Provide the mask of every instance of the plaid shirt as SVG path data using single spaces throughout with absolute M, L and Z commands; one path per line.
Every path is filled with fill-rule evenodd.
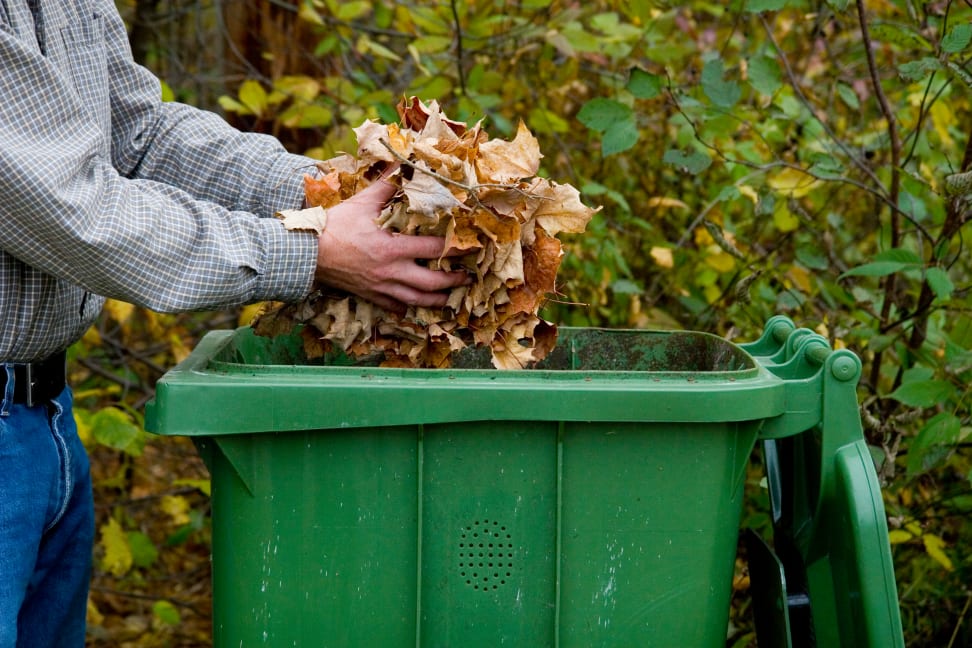
M 314 161 L 288 153 L 270 136 L 239 133 L 214 114 L 161 100 L 159 81 L 132 61 L 125 28 L 112 0 L 0 0 L 0 247 L 0 362 L 24 362 L 50 355 L 77 340 L 97 316 L 106 296 L 165 312 L 222 308 L 260 300 L 297 300 L 309 291 L 316 260 L 316 239 L 312 234 L 289 232 L 272 215 L 276 210 L 299 206 L 302 197 L 301 174 Z

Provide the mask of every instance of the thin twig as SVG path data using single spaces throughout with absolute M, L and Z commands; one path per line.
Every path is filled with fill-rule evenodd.
M 972 591 L 968 596 L 962 611 L 957 621 L 947 648 L 952 648 L 958 635 L 959 630 L 963 622 L 964 618 L 972 603 Z
M 872 169 L 850 150 L 848 146 L 837 136 L 826 122 L 820 118 L 813 106 L 802 90 L 787 57 L 773 34 L 772 29 L 764 15 L 760 14 L 760 19 L 769 40 L 783 64 L 788 80 L 798 99 L 804 106 L 813 118 L 822 128 L 827 135 L 848 158 L 875 183 L 880 186 L 881 182 Z
M 456 0 L 451 0 L 451 6 L 455 28 L 456 42 L 456 63 L 460 89 L 462 96 L 466 96 L 467 94 L 464 67 L 463 34 Z

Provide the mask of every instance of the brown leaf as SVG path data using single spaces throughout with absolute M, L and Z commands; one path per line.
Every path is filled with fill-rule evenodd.
M 360 161 L 368 166 L 381 162 L 390 164 L 396 162 L 394 154 L 388 150 L 386 144 L 390 144 L 390 139 L 387 127 L 371 120 L 367 120 L 357 128 L 353 129 L 357 137 L 358 145 L 358 154 Z M 406 152 L 403 157 L 408 157 Z
M 538 141 L 530 132 L 521 120 L 514 141 L 491 140 L 479 145 L 479 156 L 475 162 L 480 181 L 485 184 L 499 184 L 512 182 L 535 176 L 538 171 L 541 157 Z
M 559 239 L 549 235 L 538 227 L 536 233 L 536 241 L 533 246 L 524 250 L 524 269 L 525 283 L 541 294 L 555 292 L 556 286 L 556 278 L 563 256 L 562 245 Z
M 327 213 L 324 208 L 317 206 L 304 209 L 284 210 L 276 215 L 283 220 L 284 227 L 289 230 L 304 231 L 312 231 L 319 235 L 323 232 L 326 226 L 327 218 Z
M 456 351 L 469 345 L 490 347 L 495 367 L 516 368 L 530 366 L 548 354 L 556 340 L 556 328 L 536 315 L 547 295 L 555 292 L 562 253 L 558 232 L 582 232 L 596 210 L 584 206 L 576 189 L 537 177 L 541 156 L 538 142 L 521 121 L 513 141 L 491 141 L 480 122 L 471 128 L 446 118 L 435 101 L 426 105 L 414 98 L 400 103 L 401 125 L 366 122 L 355 130 L 359 144 L 357 156 L 343 155 L 318 163 L 321 177 L 304 179 L 308 204 L 327 208 L 367 187 L 393 161 L 402 165 L 388 180 L 400 188 L 377 219 L 382 227 L 404 235 L 427 234 L 444 237 L 447 247 L 463 253 L 424 262 L 432 269 L 468 272 L 473 281 L 450 292 L 446 307 L 436 309 L 408 307 L 404 314 L 387 312 L 353 295 L 314 293 L 302 301 L 274 308 L 258 317 L 253 326 L 259 334 L 280 334 L 301 323 L 307 357 L 319 357 L 337 346 L 353 357 L 381 354 L 384 366 L 447 367 Z M 287 226 L 315 230 L 321 228 L 323 209 L 285 214 Z
M 336 205 L 342 198 L 340 194 L 340 171 L 334 170 L 319 177 L 314 177 L 308 174 L 304 175 L 305 198 L 307 206 L 322 206 L 326 208 Z
M 588 207 L 581 202 L 579 191 L 572 186 L 559 184 L 545 179 L 537 179 L 530 187 L 529 192 L 539 199 L 533 216 L 549 235 L 556 236 L 559 232 L 578 233 L 584 232 L 588 223 L 592 217 L 601 208 L 593 209 Z
M 414 96 L 407 100 L 403 98 L 397 106 L 398 113 L 404 126 L 420 133 L 425 127 L 431 112 L 439 112 L 438 102 L 432 100 L 428 107 Z M 445 119 L 443 120 L 455 134 L 462 135 L 466 130 L 466 125 L 461 122 Z
M 419 215 L 423 223 L 436 224 L 440 217 L 446 216 L 454 209 L 468 209 L 453 194 L 450 189 L 427 173 L 416 172 L 411 179 L 404 182 L 402 188 L 408 204 L 408 211 Z M 417 170 L 431 171 L 426 163 L 418 162 L 414 164 Z

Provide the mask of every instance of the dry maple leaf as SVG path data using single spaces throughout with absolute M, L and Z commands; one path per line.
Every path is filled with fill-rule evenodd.
M 404 315 L 388 312 L 354 295 L 340 294 L 322 286 L 299 303 L 273 305 L 255 319 L 254 328 L 261 335 L 284 335 L 299 326 L 308 358 L 320 357 L 335 347 L 354 357 L 382 354 L 385 367 L 449 367 L 454 353 L 468 346 L 489 346 L 494 367 L 508 369 L 529 367 L 550 353 L 556 342 L 556 327 L 537 316 L 546 296 L 552 293 L 563 253 L 557 233 L 581 233 L 597 210 L 585 206 L 575 188 L 536 176 L 542 157 L 537 140 L 521 121 L 513 141 L 491 140 L 480 122 L 471 128 L 447 118 L 434 101 L 427 105 L 413 98 L 398 105 L 401 124 L 384 125 L 370 120 L 353 130 L 358 138 L 357 156 L 344 155 L 319 163 L 318 176 L 305 176 L 305 194 L 308 207 L 329 207 L 360 192 L 393 163 L 401 167 L 389 180 L 401 187 L 377 219 L 381 227 L 400 234 L 444 236 L 447 246 L 466 253 L 429 262 L 429 268 L 467 271 L 474 283 L 451 290 L 447 305 L 441 309 L 409 308 Z M 319 230 L 325 223 L 320 210 L 306 209 L 281 214 L 289 228 Z

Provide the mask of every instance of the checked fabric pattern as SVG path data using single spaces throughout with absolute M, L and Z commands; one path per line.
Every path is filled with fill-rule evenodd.
M 100 311 L 105 295 L 164 312 L 222 308 L 262 300 L 298 300 L 310 290 L 316 259 L 316 240 L 313 235 L 286 231 L 272 213 L 302 204 L 302 175 L 314 161 L 287 153 L 273 137 L 237 132 L 216 115 L 175 103 L 162 103 L 159 80 L 132 60 L 125 27 L 111 0 L 0 0 L 0 251 L 0 362 L 24 362 L 39 359 L 68 346 L 82 335 Z

